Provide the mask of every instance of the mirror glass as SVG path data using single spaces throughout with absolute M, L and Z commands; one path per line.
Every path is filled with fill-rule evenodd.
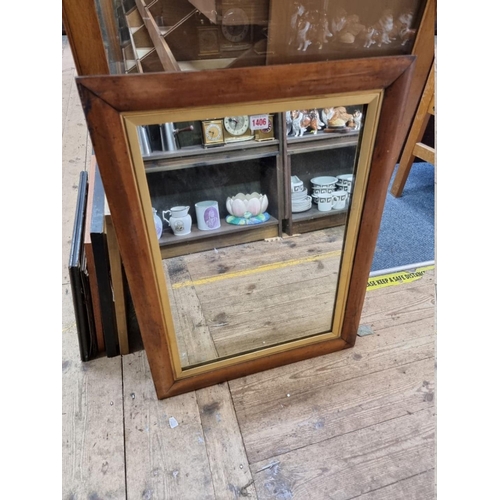
M 425 3 L 421 0 L 297 0 L 95 0 L 111 73 L 141 73 L 165 71 L 193 71 L 287 63 L 294 63 L 363 57 L 410 54 L 413 46 Z
M 235 106 L 207 111 L 172 112 L 131 117 L 127 127 L 139 183 L 144 191 L 144 212 L 149 224 L 152 244 L 157 246 L 171 325 L 169 341 L 175 352 L 178 371 L 208 366 L 211 362 L 263 355 L 271 349 L 282 350 L 293 344 L 315 342 L 327 335 L 331 338 L 339 337 L 345 296 L 381 98 L 376 92 L 354 96 L 314 99 L 288 103 Z

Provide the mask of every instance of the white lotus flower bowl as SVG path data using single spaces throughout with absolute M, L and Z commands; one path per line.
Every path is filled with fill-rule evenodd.
M 226 208 L 231 215 L 238 217 L 244 217 L 246 212 L 250 213 L 253 217 L 265 212 L 268 206 L 268 200 L 267 195 L 264 195 L 254 192 L 250 194 L 239 193 L 232 197 L 228 197 L 226 201 Z

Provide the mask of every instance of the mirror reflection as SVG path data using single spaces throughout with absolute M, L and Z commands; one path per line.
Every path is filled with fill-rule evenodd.
M 361 147 L 366 134 L 365 120 L 368 104 L 330 105 L 309 109 L 292 109 L 267 113 L 204 117 L 200 120 L 142 125 L 136 127 L 151 203 L 151 213 L 159 246 L 175 337 L 170 340 L 177 350 L 180 367 L 184 369 L 301 340 L 327 333 L 335 337 L 334 313 L 339 296 L 338 287 L 346 241 L 346 229 L 354 196 Z
M 361 0 L 296 0 L 97 0 L 96 4 L 111 70 L 118 73 L 142 73 L 164 71 L 195 71 L 211 69 L 351 58 L 406 54 L 411 52 L 422 13 L 423 4 L 422 0 L 375 0 L 368 2 Z

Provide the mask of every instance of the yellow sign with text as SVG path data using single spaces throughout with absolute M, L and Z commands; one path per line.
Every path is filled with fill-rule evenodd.
M 429 265 L 411 270 L 401 271 L 384 275 L 370 277 L 367 286 L 367 291 L 369 291 L 395 285 L 399 285 L 415 281 L 421 279 L 424 274 L 429 270 L 434 269 L 435 265 Z

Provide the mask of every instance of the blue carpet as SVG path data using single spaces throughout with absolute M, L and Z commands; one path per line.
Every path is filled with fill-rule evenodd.
M 403 192 L 400 198 L 393 197 L 388 191 L 373 261 L 371 271 L 375 271 L 435 260 L 434 203 L 434 181 L 435 171 L 434 166 L 428 163 L 419 162 L 413 164 Z M 395 172 L 389 185 L 390 190 Z

